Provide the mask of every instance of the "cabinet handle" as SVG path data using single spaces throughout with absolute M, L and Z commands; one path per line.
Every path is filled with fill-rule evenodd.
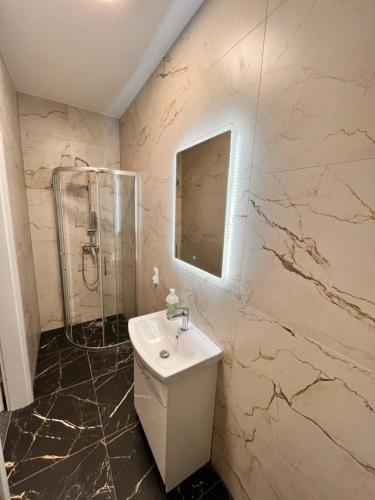
M 137 356 L 135 356 L 135 359 L 138 366 L 149 388 L 151 392 L 163 407 L 167 408 L 167 404 L 163 402 L 163 401 L 160 396 L 157 392 L 153 385 L 151 380 L 147 375 L 145 372 L 143 367 Z

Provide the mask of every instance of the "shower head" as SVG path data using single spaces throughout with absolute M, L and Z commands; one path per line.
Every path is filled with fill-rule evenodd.
M 78 166 L 78 162 L 82 162 L 86 167 L 90 167 L 89 163 L 81 158 L 79 157 L 75 157 L 74 160 L 74 166 L 76 167 Z

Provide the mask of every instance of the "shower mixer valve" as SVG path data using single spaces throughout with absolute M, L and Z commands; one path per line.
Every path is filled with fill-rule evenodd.
M 94 244 L 88 244 L 82 246 L 83 250 L 83 252 L 87 254 L 89 253 L 93 255 L 94 257 L 99 250 L 99 246 Z

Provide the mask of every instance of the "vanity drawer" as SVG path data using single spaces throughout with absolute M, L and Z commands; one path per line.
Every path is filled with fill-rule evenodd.
M 136 410 L 147 438 L 162 477 L 165 481 L 166 445 L 167 419 L 167 387 L 161 383 L 150 374 L 135 354 L 134 371 L 134 402 Z

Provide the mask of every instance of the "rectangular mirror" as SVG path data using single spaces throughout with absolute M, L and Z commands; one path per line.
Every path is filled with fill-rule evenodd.
M 228 176 L 230 157 L 231 131 L 227 131 L 179 152 L 176 159 L 175 239 L 175 257 L 183 261 L 218 277 L 222 276 Z

